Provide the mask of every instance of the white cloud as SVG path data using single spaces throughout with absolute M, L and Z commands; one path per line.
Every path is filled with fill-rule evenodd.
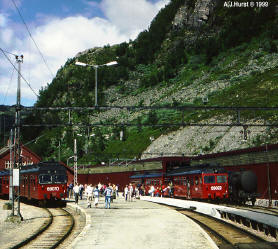
M 5 27 L 6 25 L 6 19 L 5 15 L 4 15 L 0 13 L 0 27 Z
M 148 28 L 152 20 L 160 9 L 166 5 L 170 0 L 161 0 L 155 3 L 151 3 L 150 1 L 144 0 L 103 0 L 101 5 L 104 13 L 110 22 L 116 25 L 120 30 L 122 32 L 126 33 L 134 39 L 138 33 L 138 32 Z
M 103 0 L 101 4 L 104 14 L 107 19 L 101 18 L 89 18 L 82 16 L 76 16 L 64 18 L 51 17 L 47 19 L 47 23 L 36 27 L 31 30 L 32 35 L 37 44 L 44 56 L 52 72 L 55 76 L 57 70 L 65 63 L 68 58 L 72 58 L 79 52 L 93 47 L 119 43 L 133 39 L 137 36 L 139 32 L 147 28 L 155 15 L 169 0 L 161 0 L 155 3 L 145 0 Z M 0 44 L 5 44 L 8 51 L 15 53 L 24 55 L 24 62 L 22 66 L 22 73 L 32 86 L 34 90 L 38 93 L 39 89 L 52 81 L 52 76 L 26 32 L 26 37 L 23 39 L 15 38 L 17 37 L 14 31 L 7 27 L 0 30 Z M 0 85 L 6 87 L 0 87 L 0 94 L 3 96 L 6 92 L 10 77 L 12 67 L 2 55 L 0 58 L 0 71 L 5 72 L 0 74 Z M 23 80 L 22 83 L 22 97 L 35 101 L 36 97 Z M 16 95 L 16 82 L 14 82 L 12 87 L 10 87 L 9 94 Z M 0 23 L 6 23 L 6 18 L 0 14 Z

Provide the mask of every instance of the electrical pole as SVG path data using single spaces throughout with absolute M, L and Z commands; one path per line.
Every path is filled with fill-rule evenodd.
M 15 139 L 14 148 L 14 170 L 17 169 L 18 175 L 18 181 L 16 184 L 13 178 L 13 186 L 18 186 L 17 203 L 17 216 L 22 220 L 24 219 L 23 218 L 20 212 L 20 174 L 21 164 L 20 151 L 21 153 L 20 144 L 20 122 L 21 116 L 20 118 L 21 104 L 21 91 L 20 93 L 21 85 L 21 63 L 23 63 L 23 55 L 19 56 L 16 56 L 16 61 L 18 64 L 18 75 L 17 96 L 16 110 L 15 119 L 15 128 L 14 141 Z
M 95 106 L 98 106 L 97 91 L 98 84 L 97 79 L 97 73 L 98 65 L 96 65 L 94 66 L 95 72 Z
M 272 205 L 272 201 L 271 188 L 271 184 L 270 169 L 269 161 L 268 152 L 268 148 L 266 143 L 265 148 L 265 150 L 267 162 L 267 181 L 268 197 L 269 201 L 268 206 L 271 207 Z
M 77 174 L 78 174 L 77 167 L 77 146 L 76 139 L 74 139 L 74 186 L 78 183 Z
M 61 148 L 60 150 L 61 144 L 61 140 L 59 140 L 59 153 L 58 157 L 59 159 L 59 163 L 61 160 Z
M 9 162 L 10 171 L 9 194 L 9 199 L 12 204 L 12 214 L 10 215 L 14 216 L 14 195 L 13 178 L 13 165 L 14 167 L 13 163 L 13 159 L 12 159 L 13 157 L 12 152 L 13 152 L 12 148 L 13 138 L 13 131 L 11 128 L 10 133 L 9 145 L 10 155 L 10 164 Z

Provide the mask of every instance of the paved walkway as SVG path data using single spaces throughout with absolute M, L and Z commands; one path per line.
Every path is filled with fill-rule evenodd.
M 14 222 L 14 223 L 10 222 L 6 222 L 7 217 L 11 214 L 11 210 L 3 210 L 3 204 L 9 202 L 8 200 L 0 200 L 0 249 L 7 249 L 12 247 L 19 243 L 28 238 L 43 225 L 49 214 L 44 210 L 40 208 L 33 206 L 27 205 L 21 202 L 21 213 L 24 219 L 21 223 Z M 17 214 L 16 210 L 14 214 Z
M 104 209 L 104 198 L 100 198 L 99 208 L 86 208 L 86 200 L 79 201 L 78 206 L 82 208 L 87 214 L 87 225 L 80 235 L 72 244 L 72 249 L 133 249 L 137 248 L 144 249 L 203 249 L 218 248 L 203 230 L 196 224 L 188 218 L 169 208 L 154 203 L 138 200 L 131 202 L 127 202 L 121 197 L 111 203 L 111 209 Z M 71 203 L 68 205 L 76 205 Z

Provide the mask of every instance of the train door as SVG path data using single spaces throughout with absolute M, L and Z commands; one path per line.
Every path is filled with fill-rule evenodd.
M 194 176 L 194 194 L 195 198 L 200 199 L 202 198 L 202 188 L 201 181 L 199 175 L 195 175 L 197 176 Z
M 187 176 L 186 179 L 186 184 L 185 182 L 186 188 L 186 197 L 187 199 L 191 199 L 190 184 L 190 176 Z
M 195 198 L 194 199 L 198 198 L 197 192 L 196 177 L 197 176 L 193 175 L 192 174 L 190 183 L 191 187 L 191 198 Z
M 0 177 L 0 194 L 2 194 L 2 177 Z
M 34 190 L 35 188 L 35 193 L 36 199 L 40 198 L 39 197 L 38 193 L 39 195 L 38 186 L 38 177 L 36 174 L 35 178 L 34 183 L 35 181 L 35 186 Z
M 27 195 L 28 199 L 32 198 L 31 197 L 30 191 L 31 189 L 31 184 L 30 177 L 32 176 L 28 175 L 27 178 L 27 186 L 28 186 L 27 190 L 28 188 L 27 192 L 28 190 Z
M 28 177 L 24 175 L 22 179 L 23 183 L 21 187 L 21 191 L 23 196 L 26 196 L 26 189 L 27 185 L 27 181 L 26 177 Z
M 180 177 L 176 177 L 175 176 L 173 185 L 174 187 L 174 196 L 181 196 L 181 190 L 180 181 Z
M 189 177 L 186 177 L 185 183 L 186 187 L 186 198 L 189 199 L 190 199 L 190 182 Z

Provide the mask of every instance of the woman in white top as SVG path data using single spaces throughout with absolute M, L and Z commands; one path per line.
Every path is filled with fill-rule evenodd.
M 96 186 L 94 190 L 94 195 L 95 203 L 95 207 L 97 207 L 99 200 L 99 195 L 100 189 L 99 191 L 98 186 Z
M 90 185 L 92 184 L 88 185 L 86 189 L 87 199 L 87 207 L 89 208 L 90 207 L 91 208 L 92 197 L 93 191 L 92 185 Z

